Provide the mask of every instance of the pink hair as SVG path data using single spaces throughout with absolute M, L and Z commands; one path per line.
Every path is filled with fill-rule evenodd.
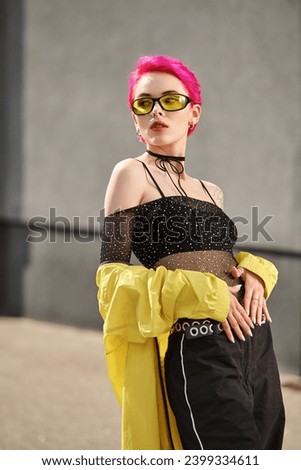
M 178 59 L 167 56 L 141 56 L 137 61 L 135 70 L 129 75 L 129 82 L 128 103 L 131 108 L 134 93 L 134 89 L 141 77 L 146 73 L 155 72 L 167 73 L 173 75 L 181 81 L 185 87 L 192 102 L 198 104 L 202 104 L 201 91 L 200 84 L 194 72 L 189 69 L 185 64 Z M 188 130 L 188 136 L 194 131 L 196 126 L 194 126 Z

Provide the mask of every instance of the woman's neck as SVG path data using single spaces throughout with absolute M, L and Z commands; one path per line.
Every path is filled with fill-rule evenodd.
M 161 146 L 147 145 L 147 152 L 149 149 L 152 160 L 155 156 L 170 157 L 170 158 L 174 157 L 176 159 L 172 160 L 172 161 L 175 166 L 182 170 L 182 175 L 184 178 L 185 174 L 185 160 L 180 157 L 185 157 L 185 146 L 184 148 L 177 146 L 173 145 L 167 146 Z M 179 162 L 177 162 L 177 158 L 179 158 Z M 151 153 L 155 154 L 156 155 L 151 155 Z
M 149 144 L 147 146 L 148 149 L 155 153 L 162 154 L 160 155 L 175 156 L 185 156 L 186 149 L 186 145 L 185 145 L 181 142 L 180 142 L 168 145 L 157 146 Z

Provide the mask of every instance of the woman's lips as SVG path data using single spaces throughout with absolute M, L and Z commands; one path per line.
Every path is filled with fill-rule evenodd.
M 161 130 L 165 128 L 168 128 L 168 126 L 164 123 L 160 121 L 156 121 L 152 123 L 150 127 L 151 130 Z

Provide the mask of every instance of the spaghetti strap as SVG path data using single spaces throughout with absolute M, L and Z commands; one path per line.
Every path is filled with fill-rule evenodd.
M 158 190 L 161 196 L 162 197 L 164 198 L 165 196 L 158 184 L 154 178 L 146 164 L 140 160 L 136 160 L 139 161 L 143 165 L 145 169 L 148 173 Z
M 213 198 L 205 185 L 201 179 L 200 181 L 202 185 L 202 186 L 209 196 L 215 205 L 217 205 L 214 199 Z

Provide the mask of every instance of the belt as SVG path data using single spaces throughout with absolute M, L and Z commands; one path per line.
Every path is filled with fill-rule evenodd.
M 179 319 L 172 327 L 170 333 L 172 334 L 179 333 L 183 334 L 184 332 L 187 339 L 199 338 L 200 337 L 215 335 L 219 334 L 223 332 L 223 328 L 222 323 L 211 319 L 197 320 L 186 319 Z M 262 318 L 261 325 L 266 324 L 266 316 L 262 313 Z M 255 325 L 258 326 L 258 324 Z
M 173 326 L 170 332 L 171 334 L 180 333 L 184 333 L 187 339 L 191 339 L 201 337 L 215 335 L 219 334 L 223 332 L 223 328 L 221 323 L 217 321 L 209 319 L 200 320 L 180 319 Z

